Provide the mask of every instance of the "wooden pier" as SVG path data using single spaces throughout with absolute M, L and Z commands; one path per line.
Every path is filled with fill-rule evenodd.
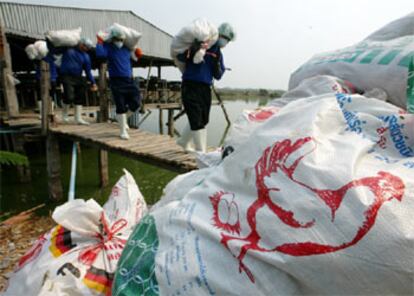
M 195 157 L 191 154 L 184 151 L 182 147 L 176 144 L 174 139 L 167 135 L 159 135 L 136 129 L 129 129 L 130 140 L 124 140 L 119 138 L 119 128 L 118 124 L 110 123 L 94 123 L 86 126 L 63 124 L 54 127 L 50 125 L 49 130 L 52 135 L 69 139 L 75 142 L 79 142 L 85 145 L 108 151 L 113 152 L 144 162 L 178 172 L 186 172 L 197 168 Z

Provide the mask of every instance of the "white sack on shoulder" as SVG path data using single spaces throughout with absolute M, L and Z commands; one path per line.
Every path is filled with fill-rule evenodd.
M 51 30 L 47 31 L 45 35 L 55 47 L 70 47 L 75 46 L 80 42 L 82 29 L 80 26 L 79 28 L 71 30 Z
M 114 24 L 110 26 L 103 31 L 98 31 L 98 36 L 104 40 L 105 42 L 109 42 L 111 40 L 112 36 L 115 32 L 123 34 L 125 37 L 124 43 L 127 48 L 132 51 L 138 46 L 138 43 L 142 35 L 141 33 L 131 28 L 121 25 L 117 23 L 114 23 Z
M 47 56 L 48 52 L 48 50 L 46 42 L 42 40 L 39 40 L 32 44 L 29 44 L 25 49 L 25 51 L 27 55 L 30 60 L 34 60 L 35 59 L 40 60 Z
M 207 43 L 207 49 L 214 45 L 218 38 L 218 28 L 205 19 L 201 18 L 195 20 L 190 24 L 182 28 L 177 35 L 173 38 L 170 51 L 175 63 L 178 68 L 183 72 L 185 67 L 185 64 L 177 59 L 177 55 L 185 52 L 192 45 L 194 41 L 205 42 Z M 200 56 L 195 61 L 200 62 L 200 57 L 204 57 L 204 54 L 202 52 L 197 54 Z

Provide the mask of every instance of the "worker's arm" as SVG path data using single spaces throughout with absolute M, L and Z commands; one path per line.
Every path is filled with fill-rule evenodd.
M 177 55 L 177 59 L 182 62 L 192 61 L 197 51 L 201 49 L 204 45 L 204 43 L 200 41 L 196 40 L 194 40 L 194 41 L 190 47 L 183 53 Z
M 96 56 L 97 58 L 101 58 L 106 59 L 108 55 L 108 51 L 107 46 L 108 46 L 107 44 L 103 42 L 103 40 L 98 37 L 98 41 L 96 47 Z
M 220 80 L 222 77 L 225 71 L 223 56 L 221 53 L 221 51 L 219 51 L 218 50 L 217 55 L 213 60 L 213 76 L 216 80 Z
M 137 59 L 135 60 L 137 61 L 142 57 L 143 53 L 142 49 L 138 47 L 137 47 L 134 52 L 135 55 Z
M 86 52 L 85 54 L 84 57 L 84 62 L 83 67 L 87 76 L 88 80 L 93 84 L 91 85 L 96 85 L 95 79 L 94 78 L 91 72 L 91 61 L 89 56 Z

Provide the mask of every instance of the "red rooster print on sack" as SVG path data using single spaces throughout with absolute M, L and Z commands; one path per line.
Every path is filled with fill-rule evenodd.
M 221 242 L 239 262 L 239 272 L 245 272 L 251 281 L 255 282 L 255 277 L 243 261 L 248 251 L 265 252 L 279 252 L 293 256 L 308 256 L 329 253 L 344 249 L 354 245 L 363 238 L 374 225 L 378 212 L 383 204 L 393 199 L 402 200 L 405 188 L 403 181 L 398 177 L 380 170 L 376 175 L 351 181 L 336 189 L 320 189 L 312 187 L 295 179 L 294 174 L 299 164 L 305 156 L 311 153 L 316 149 L 312 137 L 304 137 L 293 142 L 289 139 L 277 142 L 264 150 L 263 154 L 257 162 L 255 166 L 257 197 L 247 209 L 246 219 L 251 231 L 245 236 L 240 235 L 241 231 L 239 216 L 239 209 L 233 193 L 219 191 L 209 197 L 213 207 L 213 225 L 221 230 Z M 355 233 L 345 242 L 338 244 L 320 243 L 311 241 L 295 242 L 282 242 L 273 247 L 265 247 L 260 243 L 263 238 L 258 225 L 258 211 L 265 209 L 273 214 L 286 226 L 290 229 L 312 229 L 317 221 L 313 218 L 307 221 L 300 221 L 295 212 L 272 200 L 271 195 L 277 196 L 282 189 L 275 186 L 268 186 L 268 181 L 273 174 L 283 174 L 286 179 L 312 195 L 328 208 L 330 217 L 328 222 L 334 223 L 336 218 L 335 214 L 340 207 L 348 191 L 364 189 L 370 191 L 373 196 L 372 204 L 367 205 L 363 212 L 362 219 Z M 229 244 L 232 240 L 242 242 L 238 255 L 234 254 L 234 248 L 230 248 Z M 305 145 L 313 147 L 310 151 L 302 154 L 300 153 Z M 228 212 L 227 216 L 222 212 Z

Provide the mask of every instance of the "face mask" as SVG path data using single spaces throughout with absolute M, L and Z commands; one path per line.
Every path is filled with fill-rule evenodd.
M 121 41 L 118 41 L 114 42 L 115 46 L 120 49 L 121 48 L 123 47 L 123 42 Z
M 229 41 L 227 39 L 223 38 L 220 37 L 218 41 L 218 45 L 220 48 L 224 48 L 228 43 Z

